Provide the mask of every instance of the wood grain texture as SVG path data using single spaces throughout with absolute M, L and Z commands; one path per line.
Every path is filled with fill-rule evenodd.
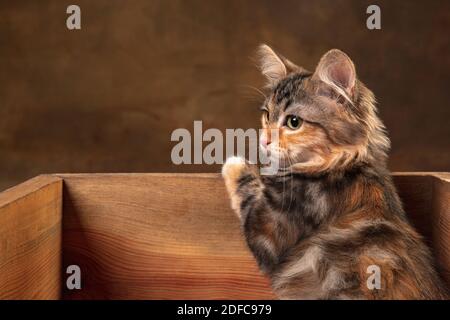
M 419 232 L 423 235 L 435 258 L 436 264 L 439 271 L 448 288 L 450 288 L 450 173 L 420 172 L 416 173 L 395 173 L 394 180 L 397 187 L 406 212 L 412 223 Z
M 433 247 L 440 271 L 448 286 L 450 289 L 450 174 L 438 176 L 433 177 L 433 191 L 432 208 L 433 210 L 431 235 Z
M 178 175 L 158 174 L 104 174 L 98 175 L 64 175 L 64 233 L 63 237 L 64 255 L 64 265 L 76 264 L 80 266 L 83 278 L 83 289 L 78 291 L 65 291 L 64 297 L 70 299 L 90 298 L 99 299 L 263 299 L 274 298 L 267 281 L 260 273 L 240 234 L 239 220 L 229 208 L 229 201 L 221 179 L 215 174 Z
M 415 227 L 426 239 L 428 245 L 433 245 L 433 241 L 438 240 L 433 238 L 433 232 L 436 232 L 435 226 L 438 223 L 436 213 L 438 209 L 434 204 L 437 201 L 444 201 L 443 196 L 439 196 L 436 192 L 435 184 L 450 185 L 450 173 L 424 172 L 408 173 L 398 172 L 394 174 L 394 180 L 406 212 L 411 221 Z M 446 209 L 441 208 L 440 214 L 450 216 L 448 205 Z
M 62 188 L 62 179 L 52 176 L 39 176 L 0 194 L 0 299 L 59 299 L 61 295 L 61 254 Z
M 64 219 L 63 226 L 64 266 L 77 263 L 82 269 L 83 289 L 79 291 L 64 291 L 64 299 L 268 299 L 274 298 L 267 281 L 260 273 L 241 236 L 238 220 L 230 209 L 228 199 L 221 177 L 217 174 L 84 174 L 78 175 L 60 175 L 64 180 Z M 400 173 L 393 177 L 411 220 L 421 233 L 425 235 L 444 272 L 448 272 L 450 264 L 449 243 L 450 214 L 448 204 L 448 176 L 436 174 L 419 173 L 415 174 Z

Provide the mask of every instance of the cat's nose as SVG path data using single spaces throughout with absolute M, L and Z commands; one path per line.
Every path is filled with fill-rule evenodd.
M 261 137 L 260 141 L 261 145 L 265 147 L 269 145 L 270 145 L 271 141 L 269 137 L 268 139 L 267 136 L 262 136 L 264 137 Z

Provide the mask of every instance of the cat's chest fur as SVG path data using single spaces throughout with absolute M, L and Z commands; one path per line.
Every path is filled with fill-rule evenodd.
M 335 290 L 350 289 L 358 285 L 358 279 L 354 279 L 351 275 L 341 272 L 333 267 L 327 247 L 324 251 L 324 245 L 337 236 L 334 225 L 342 209 L 336 205 L 336 200 L 345 195 L 345 186 L 333 184 L 326 180 L 289 176 L 291 177 L 273 177 L 265 179 L 265 194 L 272 208 L 277 211 L 280 216 L 286 216 L 299 232 L 296 241 L 286 245 L 286 251 L 280 255 L 277 267 L 273 270 L 272 279 L 273 286 L 279 296 L 284 298 L 307 299 L 329 298 Z M 340 261 L 347 265 L 344 269 L 348 271 L 352 269 L 351 260 L 347 262 Z M 346 236 L 343 230 L 342 238 Z
M 332 206 L 329 188 L 324 181 L 317 179 L 307 179 L 295 176 L 286 176 L 284 177 L 267 177 L 264 181 L 265 188 L 264 193 L 267 200 L 274 210 L 278 211 L 280 215 L 285 215 L 293 222 L 308 229 L 314 229 L 324 222 L 333 209 Z

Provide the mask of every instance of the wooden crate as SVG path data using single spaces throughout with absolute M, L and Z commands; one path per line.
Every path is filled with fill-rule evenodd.
M 241 236 L 238 219 L 229 207 L 229 202 L 221 177 L 217 174 L 64 174 L 39 176 L 0 194 L 0 299 L 273 299 L 267 278 L 261 275 Z M 406 210 L 417 229 L 425 236 L 435 255 L 444 278 L 450 285 L 450 173 L 397 173 L 395 180 Z M 66 286 L 66 267 L 77 264 L 81 269 L 82 290 L 68 290 Z

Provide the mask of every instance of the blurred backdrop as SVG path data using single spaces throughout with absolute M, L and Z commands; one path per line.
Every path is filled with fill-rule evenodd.
M 450 73 L 449 37 L 450 25 L 450 1 L 350 1 L 189 0 L 79 0 L 73 1 L 51 0 L 10 1 L 0 0 L 0 190 L 41 173 L 70 172 L 218 172 L 220 167 L 199 165 L 177 166 L 171 163 L 170 152 L 175 143 L 170 141 L 170 134 L 174 129 L 183 127 L 192 130 L 193 120 L 202 120 L 205 128 L 248 128 L 259 126 L 259 105 L 261 98 L 253 87 L 261 87 L 263 81 L 252 58 L 258 44 L 265 42 L 298 64 L 312 70 L 323 53 L 332 48 L 339 48 L 349 54 L 354 61 L 360 78 L 377 96 L 381 116 L 387 126 L 392 142 L 390 169 L 397 171 L 450 171 L 449 81 Z M 66 7 L 74 3 L 81 7 L 82 30 L 70 32 L 66 27 Z M 382 29 L 371 31 L 366 28 L 366 7 L 377 3 L 381 8 Z

